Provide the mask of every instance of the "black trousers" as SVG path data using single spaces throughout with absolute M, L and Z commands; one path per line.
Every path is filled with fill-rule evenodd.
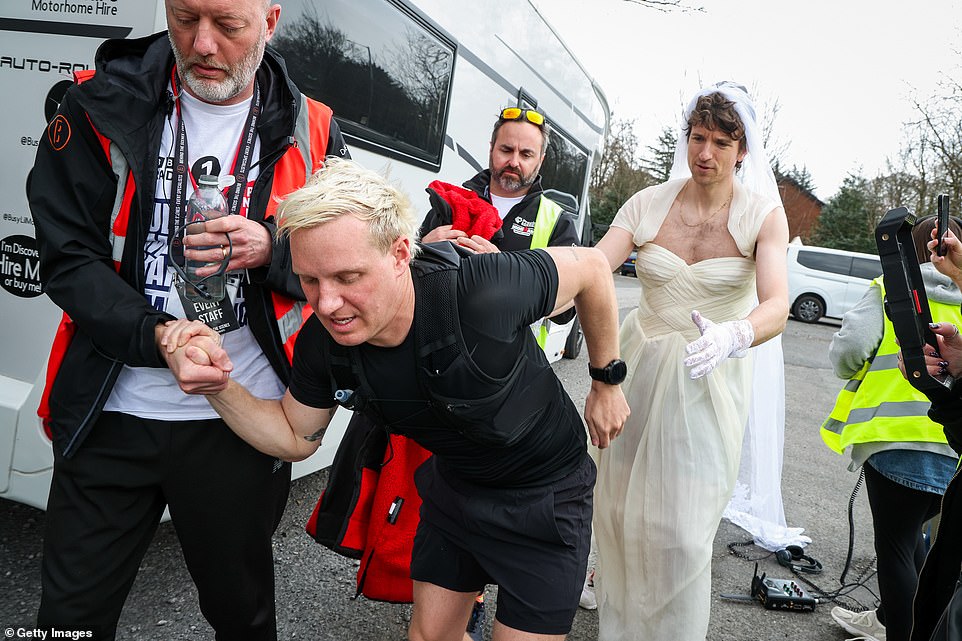
M 866 486 L 873 522 L 881 606 L 878 613 L 880 621 L 886 625 L 886 641 L 908 641 L 912 624 L 912 607 L 919 575 L 925 556 L 922 527 L 925 522 L 939 513 L 942 499 L 941 495 L 910 488 L 890 480 L 867 463 L 864 465 Z
M 164 507 L 168 505 L 188 569 L 198 589 L 201 611 L 216 632 L 216 640 L 276 640 L 272 535 L 283 513 L 290 486 L 290 464 L 275 469 L 275 460 L 249 447 L 220 420 L 170 422 L 147 420 L 124 414 L 104 412 L 78 451 L 68 460 L 56 453 L 53 476 L 47 510 L 41 571 L 42 596 L 38 617 L 39 628 L 90 630 L 96 639 L 114 639 L 120 614 L 140 564 L 158 526 Z

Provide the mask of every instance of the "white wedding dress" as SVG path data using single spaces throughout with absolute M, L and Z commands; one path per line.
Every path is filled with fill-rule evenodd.
M 690 265 L 670 251 L 652 242 L 684 180 L 670 182 L 639 193 L 621 209 L 612 225 L 630 230 L 638 247 L 636 270 L 641 286 L 639 306 L 624 320 L 620 335 L 622 358 L 628 363 L 629 377 L 622 386 L 632 410 L 621 436 L 599 453 L 594 522 L 598 559 L 596 590 L 599 609 L 599 641 L 704 641 L 709 622 L 712 544 L 723 510 L 730 499 L 737 475 L 752 389 L 753 357 L 725 359 L 711 374 L 693 381 L 683 363 L 685 346 L 700 335 L 689 314 L 694 308 L 715 322 L 745 318 L 755 305 L 755 263 L 750 257 L 762 220 L 777 204 L 750 194 L 737 184 L 727 226 L 743 256 L 713 258 Z

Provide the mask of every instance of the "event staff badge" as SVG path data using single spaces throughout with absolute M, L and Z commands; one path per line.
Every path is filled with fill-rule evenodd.
M 240 327 L 231 301 L 236 297 L 239 287 L 239 279 L 227 278 L 226 269 L 232 255 L 232 244 L 228 234 L 228 246 L 216 272 L 198 280 L 190 278 L 180 263 L 184 260 L 183 234 L 177 233 L 170 237 L 168 252 L 170 266 L 175 273 L 174 286 L 180 298 L 187 320 L 199 320 L 221 334 L 225 334 Z M 209 291 L 207 285 L 217 279 L 226 280 L 223 294 L 219 296 L 212 295 Z
M 187 283 L 182 279 L 178 277 L 175 281 L 175 286 L 184 308 L 185 316 L 188 320 L 199 320 L 221 334 L 225 334 L 240 327 L 233 308 L 232 294 L 236 294 L 237 288 L 236 282 L 231 278 L 232 284 L 228 285 L 228 292 L 219 300 L 193 300 L 187 297 L 188 288 L 192 287 L 191 283 Z

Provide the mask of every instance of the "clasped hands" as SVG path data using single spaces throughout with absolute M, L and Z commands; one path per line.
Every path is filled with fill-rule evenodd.
M 221 345 L 220 335 L 203 322 L 180 319 L 157 326 L 158 345 L 161 352 L 182 391 L 188 394 L 200 394 L 205 395 L 216 394 L 226 389 L 233 366 L 228 354 Z
M 683 362 L 685 366 L 690 368 L 690 379 L 697 379 L 709 373 L 729 357 L 740 358 L 745 356 L 754 339 L 754 328 L 748 320 L 740 320 L 715 323 L 701 315 L 697 310 L 692 310 L 691 318 L 701 333 L 701 337 L 688 344 L 685 349 L 687 356 Z

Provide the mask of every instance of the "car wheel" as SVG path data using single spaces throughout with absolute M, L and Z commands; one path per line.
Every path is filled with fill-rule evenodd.
M 574 320 L 568 336 L 566 342 L 563 354 L 563 358 L 568 359 L 574 359 L 578 357 L 582 348 L 584 341 L 583 333 L 577 315 Z
M 808 323 L 814 323 L 819 321 L 825 314 L 825 306 L 821 299 L 816 296 L 810 294 L 806 294 L 798 297 L 795 302 L 792 309 L 792 314 L 797 320 Z

